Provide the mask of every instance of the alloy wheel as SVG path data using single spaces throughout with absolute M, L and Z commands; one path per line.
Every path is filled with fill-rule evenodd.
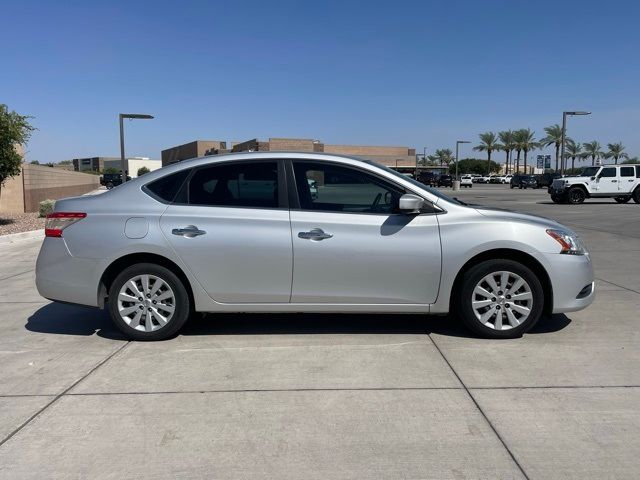
M 533 296 L 530 285 L 520 275 L 507 271 L 497 271 L 484 276 L 477 284 L 474 289 L 471 302 L 473 311 L 477 320 L 486 327 L 496 330 L 507 330 L 517 327 L 529 317 L 533 306 Z
M 119 292 L 117 302 L 118 313 L 124 322 L 132 329 L 145 332 L 151 332 L 161 329 L 170 322 L 174 314 L 176 302 L 175 295 L 168 283 L 156 275 L 145 274 L 135 276 L 124 283 Z

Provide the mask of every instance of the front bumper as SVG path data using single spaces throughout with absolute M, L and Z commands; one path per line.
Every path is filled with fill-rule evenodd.
M 590 305 L 595 300 L 595 292 L 593 268 L 589 255 L 544 254 L 545 267 L 550 278 L 553 291 L 553 306 L 552 313 L 563 313 L 581 310 Z
M 98 288 L 101 271 L 98 260 L 74 257 L 70 253 L 63 238 L 45 238 L 42 245 L 36 264 L 36 286 L 40 295 L 50 300 L 92 306 L 98 306 Z

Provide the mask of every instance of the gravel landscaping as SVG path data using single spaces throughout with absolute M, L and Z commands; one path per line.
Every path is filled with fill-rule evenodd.
M 0 213 L 0 235 L 10 234 L 42 229 L 44 228 L 45 218 L 39 218 L 37 211 L 36 213 Z

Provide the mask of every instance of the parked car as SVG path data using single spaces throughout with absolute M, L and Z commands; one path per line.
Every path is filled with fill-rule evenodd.
M 551 196 L 552 201 L 556 203 L 569 203 L 576 204 L 581 203 L 588 198 L 612 198 L 618 203 L 626 203 L 633 199 L 635 203 L 640 203 L 640 164 L 627 164 L 623 165 L 610 165 L 586 167 L 578 177 L 555 178 L 548 191 Z
M 537 183 L 538 188 L 546 188 L 550 187 L 554 180 L 558 178 L 562 178 L 562 175 L 559 173 L 544 173 L 535 176 Z
M 477 174 L 471 174 L 473 184 L 474 183 L 479 183 L 479 179 L 483 178 L 482 177 L 481 175 Z
M 425 185 L 430 186 L 436 186 L 437 184 L 437 176 L 434 172 L 430 171 L 420 171 L 418 174 L 417 180 Z
M 517 174 L 512 177 L 510 184 L 510 188 L 518 188 L 522 189 L 533 188 L 537 188 L 537 182 L 534 176 L 528 175 Z
M 512 174 L 508 174 L 502 177 L 502 182 L 503 184 L 507 184 L 510 183 L 511 179 L 513 176 Z
M 470 188 L 472 188 L 473 184 L 471 175 L 464 175 L 460 177 L 460 183 L 461 187 Z
M 453 179 L 452 175 L 444 174 L 443 174 L 438 177 L 437 182 L 437 186 L 440 187 L 452 187 L 453 183 Z
M 100 184 L 107 187 L 107 189 L 110 189 L 121 184 L 122 184 L 122 173 L 104 173 L 100 178 Z M 127 175 L 127 181 L 131 180 L 131 177 Z
M 158 340 L 176 335 L 192 312 L 332 312 L 445 314 L 452 310 L 471 330 L 486 337 L 515 338 L 532 328 L 541 315 L 581 310 L 593 302 L 594 280 L 590 257 L 577 234 L 550 219 L 503 210 L 466 205 L 393 170 L 369 161 L 316 153 L 249 152 L 182 161 L 144 175 L 98 196 L 85 196 L 58 200 L 46 221 L 45 236 L 36 264 L 36 284 L 40 295 L 51 300 L 108 309 L 111 318 L 129 339 Z M 308 180 L 322 178 L 318 197 L 314 200 Z
M 496 184 L 500 184 L 504 183 L 503 181 L 504 177 L 499 175 L 492 175 L 491 177 L 490 175 L 489 182 L 487 183 Z

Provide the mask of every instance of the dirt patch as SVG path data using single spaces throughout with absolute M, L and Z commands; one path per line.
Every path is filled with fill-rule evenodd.
M 44 229 L 45 219 L 43 218 L 39 218 L 37 213 L 4 213 L 0 212 L 0 235 L 4 235 L 9 234 L 23 232 L 40 229 Z

